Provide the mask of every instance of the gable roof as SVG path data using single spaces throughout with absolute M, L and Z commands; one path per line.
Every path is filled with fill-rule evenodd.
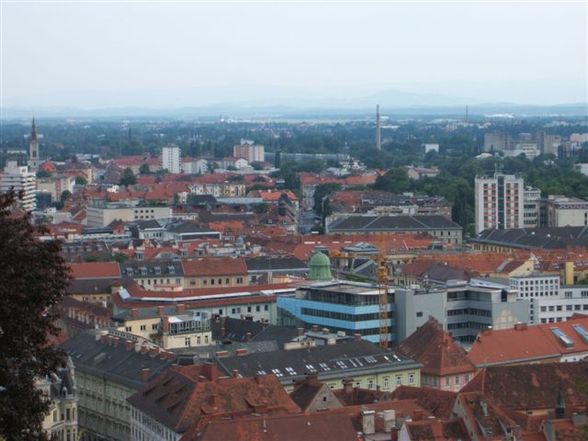
M 578 362 L 550 363 L 507 366 L 497 366 L 484 368 L 463 388 L 461 392 L 480 391 L 490 398 L 499 406 L 506 409 L 554 409 L 559 395 L 562 393 L 566 408 L 570 410 L 585 408 L 588 397 L 588 393 L 581 390 L 578 386 L 586 382 L 588 375 L 588 361 Z
M 259 412 L 270 413 L 296 413 L 300 410 L 289 397 L 285 390 L 274 375 L 260 376 L 253 378 L 219 378 L 216 365 L 194 365 L 192 366 L 175 366 L 171 368 L 140 391 L 128 398 L 130 404 L 175 432 L 182 433 L 188 430 L 194 425 L 200 425 L 205 421 L 223 417 L 248 415 Z
M 465 350 L 454 342 L 453 338 L 448 333 L 444 331 L 441 325 L 434 317 L 430 317 L 428 321 L 402 342 L 396 349 L 400 353 L 419 362 L 423 365 L 421 372 L 425 374 L 440 376 L 453 375 L 463 373 L 475 372 L 475 368 L 468 358 Z
M 419 405 L 430 412 L 438 418 L 447 419 L 451 418 L 457 394 L 456 392 L 446 391 L 428 387 L 398 386 L 392 393 L 392 398 L 402 400 L 411 399 L 415 399 Z
M 405 424 L 411 441 L 468 441 L 471 439 L 468 434 L 466 428 L 460 420 L 443 421 L 436 419 L 426 419 L 428 420 L 414 421 L 407 421 Z

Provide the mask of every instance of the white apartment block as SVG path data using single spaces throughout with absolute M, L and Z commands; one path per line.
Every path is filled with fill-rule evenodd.
M 67 190 L 72 194 L 74 190 L 75 178 L 68 176 L 58 176 L 56 177 L 45 178 L 37 180 L 37 192 L 43 192 L 50 193 L 53 201 L 58 201 L 60 198 L 62 193 Z
M 555 298 L 545 298 L 537 299 L 535 303 L 536 317 L 535 323 L 552 323 L 565 321 L 574 314 L 588 314 L 588 286 L 584 285 L 577 285 L 565 286 L 560 287 L 559 295 Z
M 495 177 L 475 177 L 475 215 L 476 233 L 489 229 L 511 229 L 522 228 L 524 224 L 524 179 L 511 175 L 495 174 Z
M 249 163 L 254 162 L 262 162 L 265 160 L 265 156 L 264 146 L 255 144 L 251 141 L 242 139 L 240 145 L 235 145 L 233 148 L 233 156 L 236 158 L 241 158 L 247 160 Z
M 530 323 L 539 323 L 538 308 L 538 304 L 539 300 L 548 299 L 557 299 L 560 295 L 560 279 L 559 275 L 532 274 L 527 276 L 511 277 L 509 282 L 511 289 L 517 290 L 519 299 L 529 300 L 529 317 Z
M 120 220 L 124 222 L 128 222 L 140 220 L 164 219 L 168 219 L 172 217 L 172 211 L 170 207 L 152 206 L 128 206 L 124 204 L 119 204 L 115 203 L 105 204 L 96 203 L 87 207 L 87 225 L 90 227 L 104 227 L 116 220 Z
M 526 187 L 524 191 L 524 211 L 523 216 L 524 228 L 535 228 L 540 226 L 540 211 L 541 195 L 541 191 L 532 187 Z
M 29 171 L 28 166 L 18 166 L 17 161 L 8 161 L 4 169 L 4 173 L 0 180 L 0 192 L 8 192 L 12 187 L 17 194 L 22 191 L 24 196 L 17 203 L 18 206 L 29 212 L 36 209 L 36 195 L 37 191 L 36 176 L 34 172 Z
M 181 172 L 180 165 L 180 158 L 181 154 L 180 152 L 180 148 L 176 146 L 168 146 L 162 148 L 162 152 L 161 156 L 162 160 L 162 168 L 167 169 L 169 173 L 177 174 Z

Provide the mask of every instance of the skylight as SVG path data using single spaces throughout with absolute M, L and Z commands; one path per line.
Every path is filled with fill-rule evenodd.
M 578 324 L 573 324 L 575 325 L 572 325 L 575 331 L 581 336 L 584 341 L 584 342 L 588 343 L 588 332 L 582 325 Z
M 552 333 L 559 339 L 566 348 L 572 348 L 574 345 L 573 341 L 562 331 L 558 328 L 551 328 Z

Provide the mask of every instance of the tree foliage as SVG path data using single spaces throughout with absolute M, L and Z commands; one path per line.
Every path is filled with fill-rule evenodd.
M 122 185 L 127 186 L 136 184 L 136 178 L 133 172 L 129 167 L 125 168 L 122 174 L 121 178 L 118 185 Z
M 63 362 L 62 354 L 49 344 L 49 336 L 59 333 L 54 324 L 57 317 L 56 306 L 65 293 L 69 273 L 60 252 L 59 243 L 54 241 L 41 242 L 34 237 L 35 230 L 30 221 L 30 216 L 12 216 L 10 210 L 16 195 L 11 192 L 0 194 L 0 285 L 0 382 L 0 437 L 9 440 L 45 440 L 46 436 L 40 428 L 49 404 L 35 385 L 36 380 L 47 375 Z

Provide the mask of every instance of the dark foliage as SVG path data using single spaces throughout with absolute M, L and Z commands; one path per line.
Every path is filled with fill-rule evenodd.
M 36 379 L 43 377 L 63 362 L 62 354 L 49 344 L 49 337 L 57 335 L 58 331 L 54 324 L 57 317 L 56 306 L 65 293 L 68 277 L 68 270 L 60 254 L 60 244 L 54 241 L 42 242 L 34 239 L 35 228 L 31 225 L 29 216 L 10 213 L 15 199 L 15 193 L 0 193 L 0 292 L 0 388 L 0 437 L 9 440 L 43 440 L 47 438 L 40 428 L 49 405 L 35 385 Z

